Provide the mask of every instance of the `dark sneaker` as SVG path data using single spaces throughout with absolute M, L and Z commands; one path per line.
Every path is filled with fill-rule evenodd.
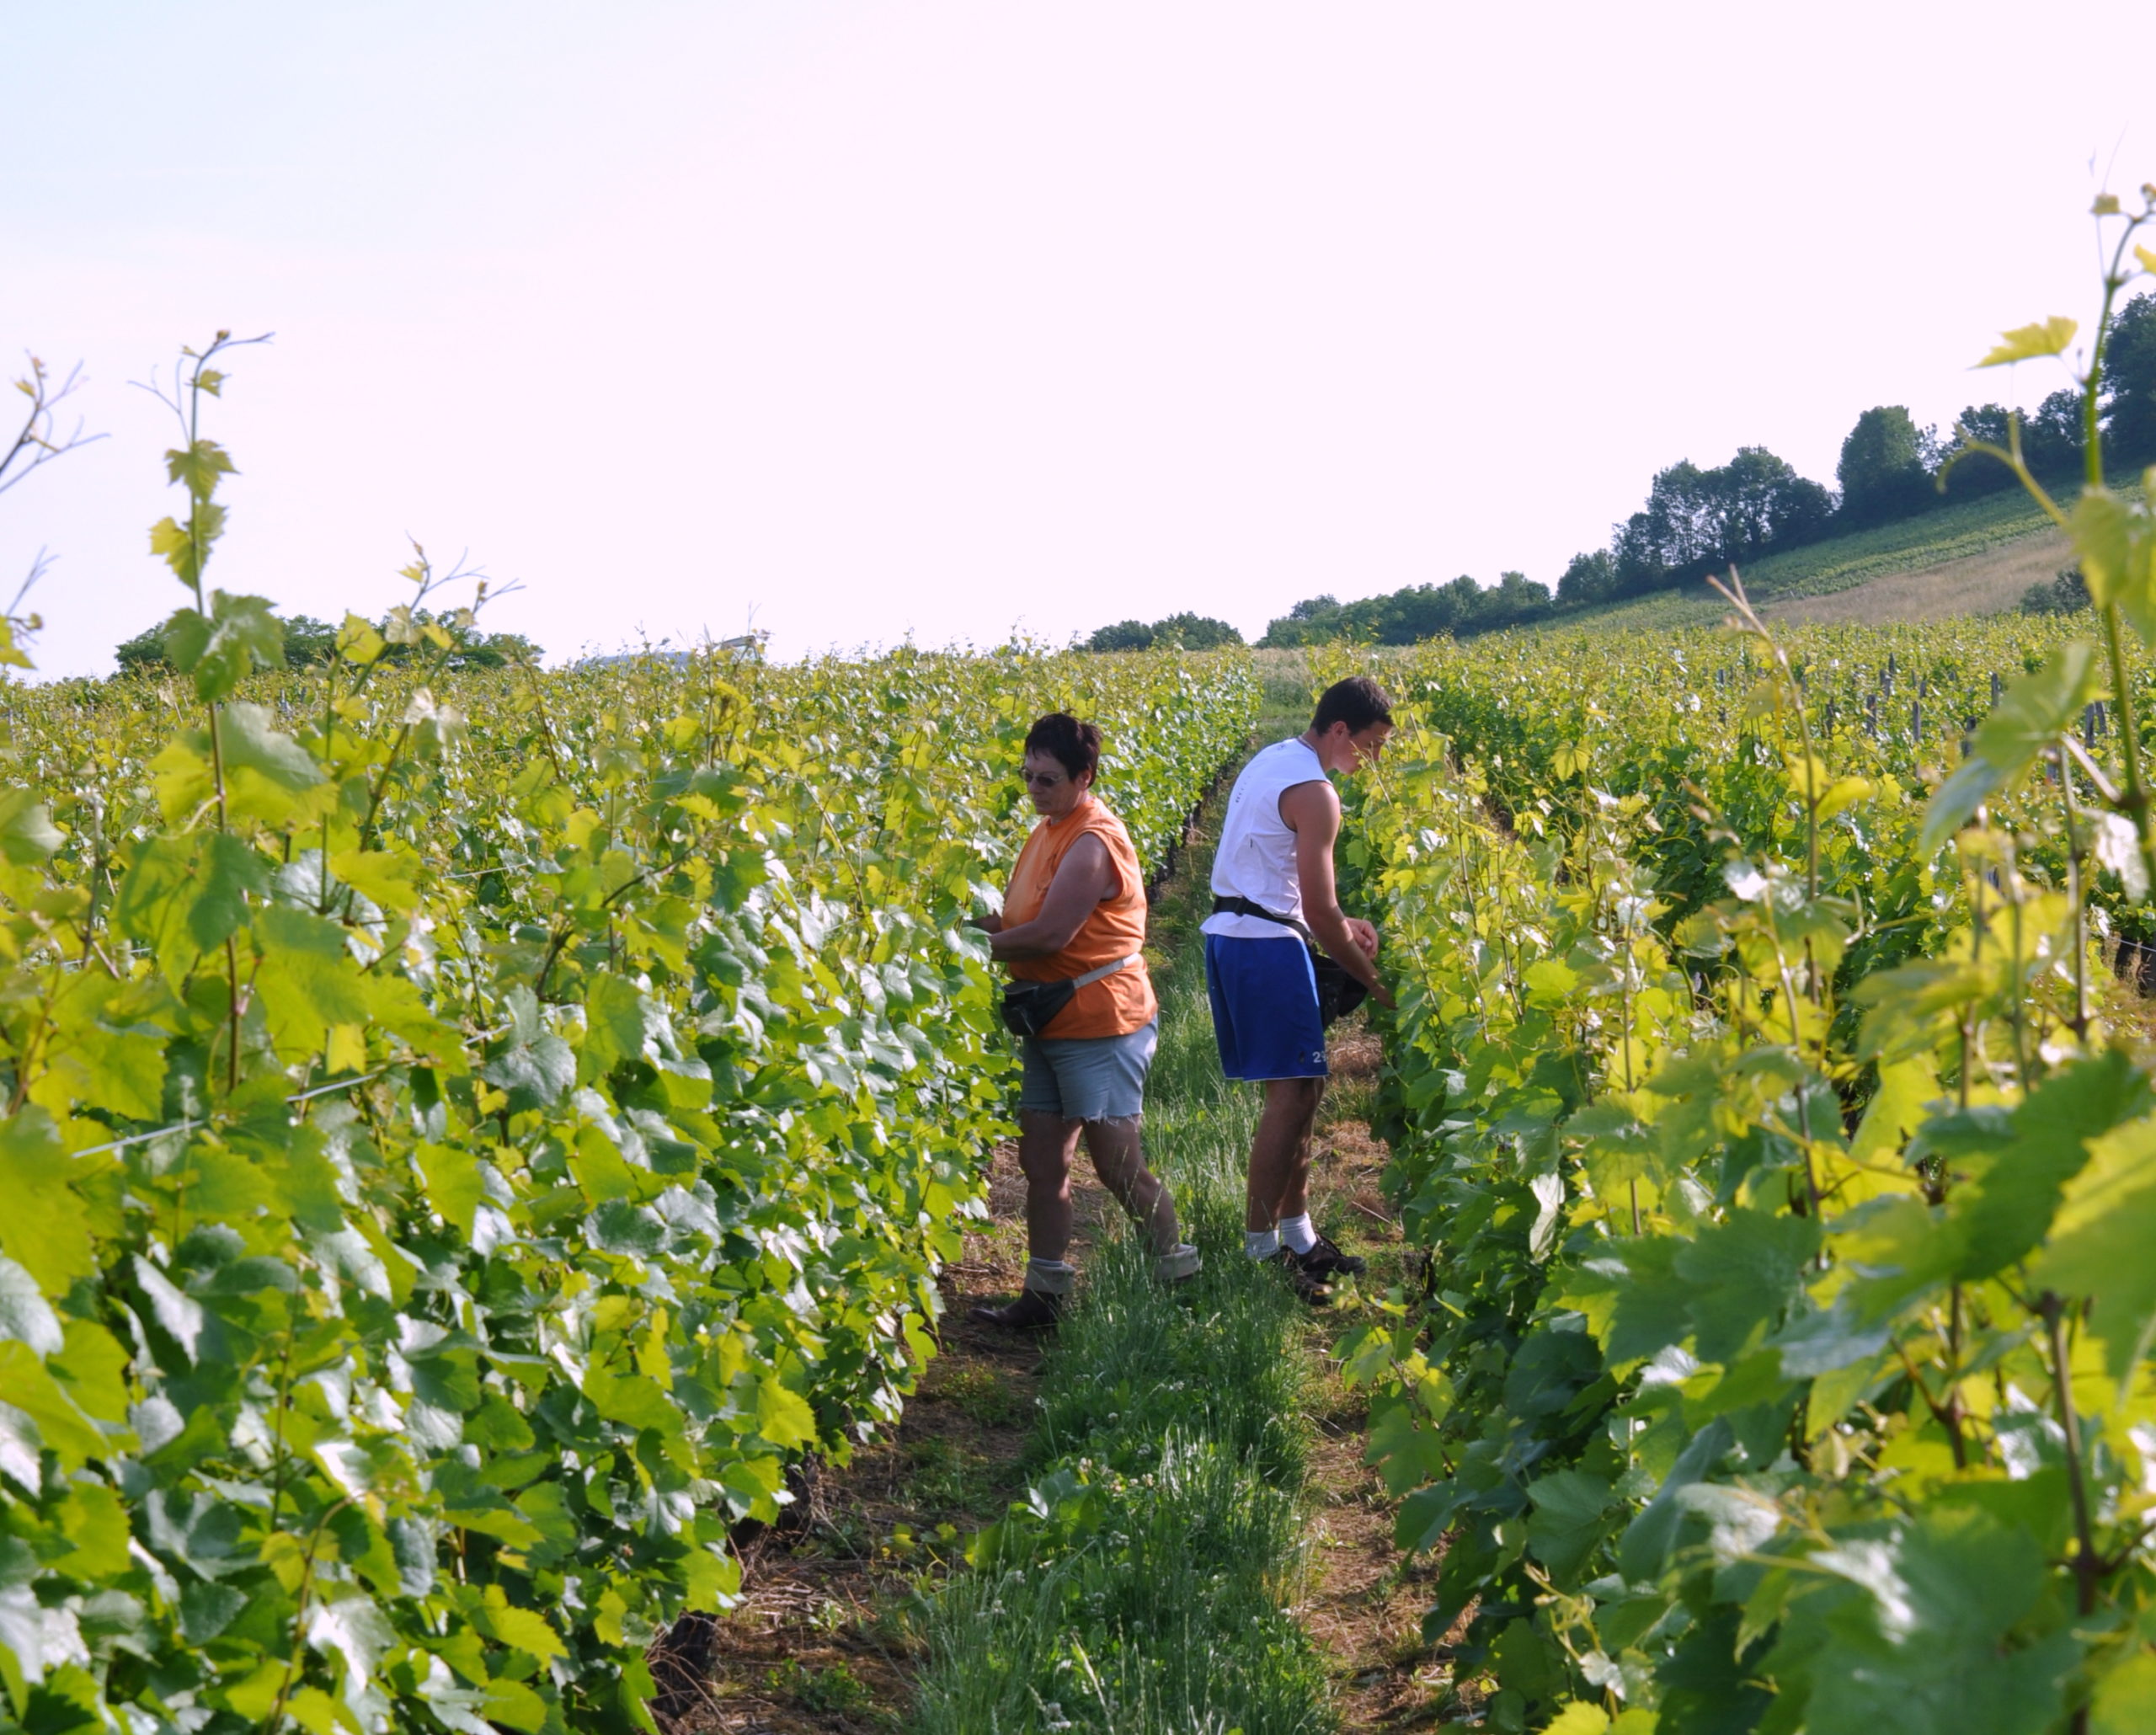
M 1364 1259 L 1347 1253 L 1322 1233 L 1318 1233 L 1313 1247 L 1307 1252 L 1296 1256 L 1305 1273 L 1321 1282 L 1330 1283 L 1343 1276 L 1359 1276 L 1368 1269 Z
M 1319 1306 L 1328 1305 L 1332 1297 L 1325 1280 L 1310 1273 L 1299 1257 L 1283 1246 L 1265 1262 L 1282 1272 L 1294 1294 L 1309 1305 Z
M 1053 1328 L 1059 1323 L 1067 1305 L 1068 1297 L 1027 1288 L 1014 1300 L 1001 1306 L 978 1305 L 970 1310 L 973 1318 L 1005 1329 L 1027 1332 L 1039 1332 Z

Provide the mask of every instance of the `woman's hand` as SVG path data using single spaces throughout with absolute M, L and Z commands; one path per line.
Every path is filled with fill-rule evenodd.
M 1379 936 L 1374 926 L 1364 919 L 1345 917 L 1345 923 L 1350 936 L 1357 945 L 1369 958 L 1374 960 L 1379 950 Z

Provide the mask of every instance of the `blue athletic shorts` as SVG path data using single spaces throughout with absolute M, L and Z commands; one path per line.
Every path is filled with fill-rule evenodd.
M 1228 1078 L 1248 1081 L 1327 1076 L 1326 1049 L 1315 976 L 1308 948 L 1297 939 L 1249 938 L 1209 934 L 1206 937 L 1206 974 L 1223 1071 Z

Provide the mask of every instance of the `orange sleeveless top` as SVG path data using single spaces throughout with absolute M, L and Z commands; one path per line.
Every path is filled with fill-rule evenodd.
M 1120 958 L 1140 953 L 1145 937 L 1147 906 L 1139 860 L 1123 824 L 1096 798 L 1091 798 L 1061 819 L 1040 820 L 1028 837 L 1012 870 L 1003 911 L 1006 926 L 1020 925 L 1038 916 L 1057 870 L 1070 849 L 1082 835 L 1097 835 L 1107 847 L 1116 878 L 1115 890 L 1097 905 L 1067 947 L 1054 955 L 1010 962 L 1011 974 L 1020 980 L 1068 980 Z M 1076 990 L 1072 1000 L 1043 1033 L 1054 1038 L 1113 1037 L 1140 1029 L 1156 1015 L 1157 1003 L 1143 958 L 1119 971 Z

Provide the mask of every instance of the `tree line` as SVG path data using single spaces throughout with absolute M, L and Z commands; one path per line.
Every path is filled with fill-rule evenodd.
M 1204 650 L 1246 643 L 1237 628 L 1223 621 L 1185 611 L 1149 624 L 1132 618 L 1096 630 L 1084 643 L 1085 650 L 1101 652 L 1178 648 L 1191 650 Z
M 1876 406 L 1860 414 L 1841 446 L 1834 489 L 1806 478 L 1764 446 L 1744 446 L 1726 464 L 1708 468 L 1683 460 L 1655 475 L 1643 507 L 1614 526 L 1607 547 L 1575 555 L 1552 588 L 1510 571 L 1489 588 L 1466 576 L 1344 603 L 1329 594 L 1305 600 L 1271 622 L 1259 646 L 1293 646 L 1342 639 L 1396 645 L 1531 623 L 1582 608 L 1696 583 L 1712 571 L 1852 531 L 1877 527 L 2016 485 L 2005 466 L 1979 457 L 1956 462 L 1968 440 L 2006 445 L 2010 412 L 1996 403 L 1966 407 L 1950 435 L 1916 424 L 1905 406 Z M 2156 293 L 2143 293 L 2119 313 L 2107 346 L 2102 419 L 2106 450 L 2130 467 L 2156 462 Z M 2053 392 L 2020 422 L 2023 448 L 2031 468 L 2045 479 L 2071 478 L 2083 466 L 2082 400 L 2071 388 Z M 1095 633 L 1090 649 L 1125 648 L 1099 641 L 1140 625 L 1129 622 Z
M 514 664 L 537 664 L 544 655 L 542 648 L 520 634 L 480 632 L 457 619 L 461 611 L 446 611 L 440 614 L 422 607 L 411 610 L 413 625 L 419 630 L 435 624 L 456 641 L 455 656 L 465 666 L 492 668 Z M 302 669 L 327 664 L 336 656 L 339 627 L 302 613 L 281 619 L 283 660 L 288 668 Z M 162 674 L 175 669 L 166 643 L 170 622 L 161 622 L 115 646 L 114 655 L 121 674 Z M 401 661 L 413 654 L 410 644 L 392 642 L 381 654 L 384 662 Z

